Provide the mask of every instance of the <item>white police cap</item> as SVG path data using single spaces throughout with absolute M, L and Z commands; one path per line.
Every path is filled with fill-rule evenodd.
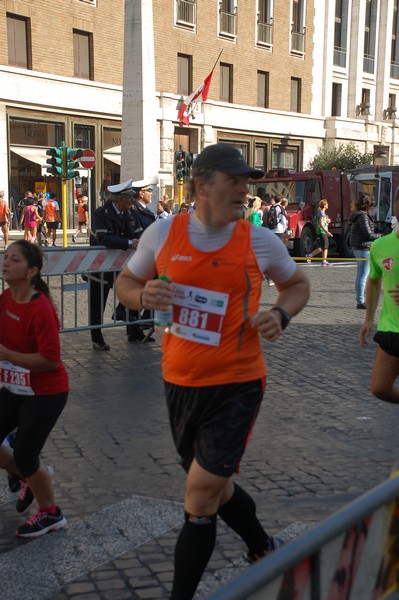
M 141 180 L 132 182 L 132 187 L 135 191 L 146 190 L 152 190 L 153 182 L 151 179 L 145 179 Z
M 108 191 L 113 194 L 117 194 L 125 192 L 132 191 L 133 187 L 132 181 L 130 178 L 130 180 L 123 182 L 119 184 L 113 185 L 108 186 Z

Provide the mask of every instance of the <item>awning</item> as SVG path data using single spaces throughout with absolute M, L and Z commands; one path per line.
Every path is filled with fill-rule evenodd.
M 50 157 L 46 155 L 46 149 L 42 148 L 28 147 L 23 147 L 10 145 L 10 150 L 25 159 L 40 165 L 43 167 L 46 163 L 46 159 Z
M 121 145 L 120 145 L 105 150 L 103 154 L 104 159 L 106 159 L 116 164 L 121 165 Z

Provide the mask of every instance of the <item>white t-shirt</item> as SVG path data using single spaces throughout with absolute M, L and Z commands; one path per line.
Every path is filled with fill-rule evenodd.
M 283 242 L 269 229 L 252 225 L 251 230 L 251 244 L 258 262 L 260 271 L 277 283 L 283 283 L 293 276 L 297 266 L 290 256 Z M 146 281 L 154 278 L 156 274 L 156 258 L 169 233 L 173 219 L 158 219 L 146 229 L 140 239 L 137 249 L 130 258 L 127 264 L 128 269 L 138 278 Z M 194 247 L 203 252 L 216 250 L 224 246 L 230 238 L 235 228 L 235 221 L 222 228 L 215 228 L 204 225 L 198 218 L 195 212 L 191 212 L 189 218 L 188 232 L 190 241 Z

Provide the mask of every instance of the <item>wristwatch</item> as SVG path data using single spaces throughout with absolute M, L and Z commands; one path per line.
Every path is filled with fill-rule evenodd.
M 283 330 L 286 328 L 289 323 L 291 319 L 291 317 L 285 310 L 280 307 L 276 306 L 275 306 L 270 309 L 274 310 L 280 313 L 281 317 L 281 326 Z

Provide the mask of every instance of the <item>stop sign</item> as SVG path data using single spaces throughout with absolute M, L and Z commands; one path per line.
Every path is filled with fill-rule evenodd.
M 78 159 L 82 167 L 87 169 L 91 169 L 95 164 L 96 159 L 94 151 L 90 149 L 84 149 L 83 152 L 83 156 L 82 156 Z

